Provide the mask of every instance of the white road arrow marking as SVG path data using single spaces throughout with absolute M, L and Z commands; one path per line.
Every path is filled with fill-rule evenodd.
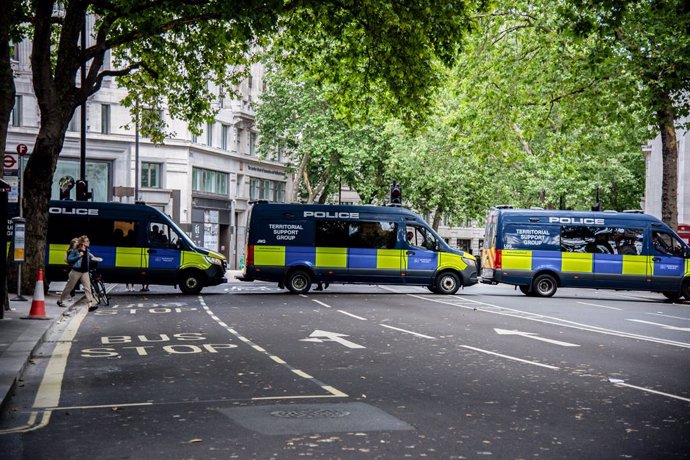
M 659 326 L 665 329 L 672 330 L 690 332 L 690 328 L 686 327 L 678 327 L 659 323 L 646 321 L 642 320 L 632 319 L 627 319 L 628 321 Z
M 319 330 L 315 330 L 315 331 L 311 333 L 309 338 L 304 339 L 300 339 L 300 341 L 311 342 L 323 342 L 330 341 L 339 343 L 342 345 L 352 349 L 360 349 L 367 348 L 363 346 L 350 341 L 343 338 L 348 336 L 348 335 L 332 332 Z
M 541 337 L 537 336 L 536 333 L 532 333 L 519 331 L 515 330 L 509 330 L 494 328 L 495 332 L 500 335 L 516 335 L 528 338 L 545 342 L 557 345 L 567 347 L 579 347 L 579 345 Z

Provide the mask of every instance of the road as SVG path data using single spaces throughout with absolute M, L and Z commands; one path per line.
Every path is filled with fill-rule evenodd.
M 82 312 L 54 332 L 24 376 L 24 382 L 0 420 L 0 459 L 83 458 L 125 459 L 154 458 L 187 459 L 402 458 L 688 458 L 690 450 L 690 303 L 673 304 L 652 293 L 560 289 L 553 299 L 529 298 L 506 286 L 472 286 L 453 296 L 439 296 L 417 287 L 349 286 L 335 285 L 324 291 L 296 297 L 265 283 L 233 283 L 206 289 L 200 296 L 184 296 L 169 288 L 155 286 L 147 296 L 115 288 L 112 305 L 85 316 Z

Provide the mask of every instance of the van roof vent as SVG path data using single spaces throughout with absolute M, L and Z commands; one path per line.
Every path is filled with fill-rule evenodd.
M 637 209 L 629 209 L 627 210 L 622 211 L 625 213 L 643 214 L 643 210 Z
M 536 206 L 532 206 L 528 209 L 533 210 L 545 210 L 543 209 L 545 208 Z
M 602 212 L 609 213 L 617 213 L 617 211 L 615 210 L 605 210 Z

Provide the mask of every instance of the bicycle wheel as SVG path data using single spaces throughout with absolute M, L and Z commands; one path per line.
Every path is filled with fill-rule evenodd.
M 106 292 L 105 285 L 100 277 L 96 279 L 92 278 L 92 289 L 94 297 L 98 303 L 106 306 L 109 305 L 109 297 Z

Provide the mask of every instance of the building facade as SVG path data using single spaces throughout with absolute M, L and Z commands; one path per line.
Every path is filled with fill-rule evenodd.
M 215 103 L 218 110 L 215 121 L 203 127 L 202 135 L 193 135 L 186 123 L 172 119 L 165 113 L 161 114 L 168 126 L 169 135 L 163 145 L 155 144 L 148 138 L 137 136 L 137 129 L 127 109 L 119 103 L 126 94 L 112 79 L 105 81 L 102 88 L 86 102 L 86 179 L 94 201 L 144 202 L 165 212 L 200 245 L 227 255 L 231 270 L 241 267 L 248 206 L 251 200 L 264 199 L 283 203 L 290 194 L 285 158 L 258 159 L 256 147 L 258 136 L 254 121 L 253 102 L 258 100 L 263 89 L 263 66 L 256 64 L 251 67 L 249 76 L 236 88 L 239 98 L 228 98 L 221 88 L 211 88 L 219 95 Z M 16 154 L 16 146 L 24 144 L 31 153 L 39 127 L 40 119 L 38 104 L 34 95 L 30 65 L 30 41 L 15 44 L 12 57 L 17 95 L 9 129 L 5 155 L 23 162 Z M 59 199 L 59 182 L 64 176 L 80 179 L 80 127 L 81 114 L 78 108 L 69 127 L 53 179 L 53 199 Z M 8 179 L 16 186 L 17 169 L 5 169 Z M 71 199 L 76 199 L 73 189 Z
M 662 201 L 663 166 L 661 136 L 657 137 L 642 148 L 645 159 L 646 172 L 645 195 L 643 204 L 645 212 L 661 219 Z M 690 135 L 686 129 L 676 129 L 678 148 L 678 224 L 690 225 Z M 685 118 L 677 121 L 684 124 L 690 122 L 690 118 Z

